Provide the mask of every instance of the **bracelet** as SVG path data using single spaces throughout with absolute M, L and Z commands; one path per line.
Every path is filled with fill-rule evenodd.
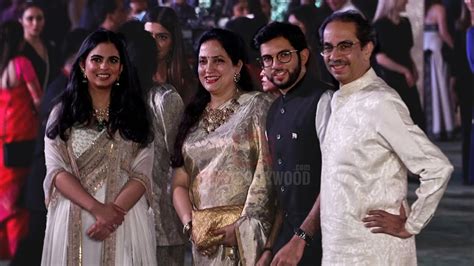
M 184 235 L 190 235 L 190 234 L 189 230 L 190 231 L 192 227 L 192 220 L 190 220 L 190 221 L 183 225 L 183 227 L 182 231 Z
M 310 245 L 312 241 L 312 237 L 300 228 L 296 228 L 298 229 L 295 229 L 294 234 L 305 241 L 307 246 L 309 246 Z

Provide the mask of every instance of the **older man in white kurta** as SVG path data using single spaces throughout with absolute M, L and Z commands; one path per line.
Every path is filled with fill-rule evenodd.
M 416 265 L 416 250 L 414 237 L 431 219 L 447 185 L 451 173 L 453 169 L 448 160 L 437 147 L 433 145 L 411 119 L 407 108 L 397 93 L 375 74 L 369 63 L 373 47 L 372 40 L 358 40 L 357 28 L 371 27 L 357 17 L 341 15 L 335 18 L 334 22 L 324 24 L 324 45 L 323 54 L 329 70 L 340 82 L 340 88 L 326 105 L 319 105 L 317 125 L 321 144 L 322 157 L 321 192 L 321 224 L 323 248 L 323 265 Z M 420 176 L 420 185 L 416 192 L 418 198 L 410 207 L 407 202 L 407 170 Z M 360 48 L 355 46 L 360 42 Z

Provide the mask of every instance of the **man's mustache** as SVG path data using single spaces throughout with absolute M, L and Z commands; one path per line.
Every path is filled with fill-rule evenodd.
M 331 66 L 336 66 L 349 65 L 349 63 L 348 62 L 344 60 L 339 59 L 337 60 L 329 60 L 328 65 L 328 66 L 333 67 Z

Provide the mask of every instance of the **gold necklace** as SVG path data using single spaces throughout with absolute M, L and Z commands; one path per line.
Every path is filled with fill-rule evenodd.
M 225 102 L 219 106 L 215 108 L 211 108 L 209 102 L 203 113 L 203 127 L 205 131 L 209 134 L 209 133 L 214 131 L 223 124 L 228 121 L 228 120 L 235 112 L 240 105 L 237 99 L 239 94 L 237 90 L 236 92 L 228 105 L 224 108 L 220 108 L 221 106 L 225 106 L 228 101 Z
M 109 106 L 106 106 L 108 107 L 102 109 L 100 108 L 94 108 L 94 111 L 93 116 L 94 116 L 97 123 L 97 129 L 98 131 L 102 131 L 106 126 L 108 122 L 109 118 Z

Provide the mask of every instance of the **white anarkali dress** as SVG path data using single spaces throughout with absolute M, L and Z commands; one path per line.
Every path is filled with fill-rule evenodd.
M 131 177 L 143 183 L 147 188 L 147 195 L 151 189 L 151 175 L 153 159 L 153 147 L 140 149 L 136 143 L 123 140 L 117 132 L 114 140 L 109 139 L 105 130 L 99 132 L 94 129 L 79 127 L 73 127 L 67 144 L 58 137 L 54 141 L 45 136 L 45 153 L 47 172 L 44 187 L 48 210 L 46 231 L 41 265 L 156 265 L 156 253 L 154 222 L 154 217 L 145 195 L 129 210 L 122 225 L 103 242 L 95 241 L 89 238 L 85 233 L 95 222 L 94 217 L 61 195 L 54 187 L 52 181 L 59 172 L 66 171 L 79 178 L 83 187 L 100 202 L 112 202 L 123 186 Z
M 453 168 L 447 159 L 438 148 L 429 141 L 425 135 L 412 121 L 407 108 L 395 90 L 391 88 L 370 69 L 367 73 L 357 80 L 341 87 L 330 100 L 325 95 L 318 105 L 317 128 L 321 143 L 322 159 L 321 190 L 320 196 L 321 208 L 321 222 L 323 253 L 322 265 L 416 265 L 416 249 L 414 236 L 404 239 L 385 234 L 375 234 L 365 227 L 362 220 L 370 210 L 380 210 L 399 215 L 400 205 L 404 206 L 408 217 L 405 227 L 408 232 L 416 235 L 430 221 L 445 190 Z M 407 201 L 407 170 L 420 176 L 420 185 L 416 192 L 418 199 L 409 207 Z

